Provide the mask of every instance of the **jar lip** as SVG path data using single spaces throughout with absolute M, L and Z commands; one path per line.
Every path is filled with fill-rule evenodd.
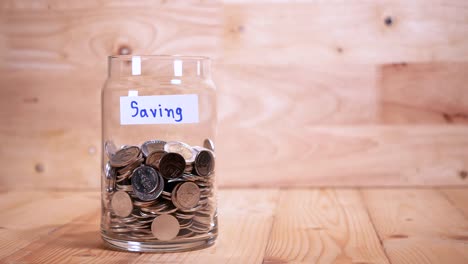
M 132 54 L 130 55 L 112 55 L 108 56 L 109 59 L 126 60 L 131 60 L 133 56 L 134 57 L 139 57 L 143 59 L 146 58 L 151 59 L 172 60 L 176 59 L 183 60 L 206 60 L 211 61 L 211 58 L 207 56 L 186 55 L 168 55 L 164 54 L 158 55 Z

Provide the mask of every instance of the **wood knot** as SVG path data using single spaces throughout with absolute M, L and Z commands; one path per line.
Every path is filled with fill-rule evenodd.
M 34 170 L 38 173 L 42 173 L 44 170 L 44 165 L 41 163 L 37 163 L 34 168 L 36 169 Z
M 118 54 L 121 55 L 128 55 L 132 53 L 130 52 L 132 52 L 130 47 L 125 45 L 121 45 L 118 50 Z
M 26 97 L 28 98 L 24 98 L 23 101 L 26 103 L 32 103 L 32 104 L 40 102 L 38 101 L 40 100 L 36 97 Z
M 408 238 L 408 236 L 403 234 L 393 234 L 395 235 L 390 235 L 389 238 L 392 239 L 403 239 Z
M 384 18 L 384 24 L 387 26 L 392 26 L 394 22 L 392 17 L 390 16 L 388 16 Z
M 405 62 L 399 62 L 397 63 L 392 63 L 393 66 L 397 68 L 402 67 L 406 67 L 407 65 L 407 63 Z
M 468 176 L 468 172 L 464 170 L 463 170 L 459 172 L 459 177 L 463 180 L 465 180 Z
M 450 239 L 461 241 L 468 241 L 468 235 L 453 235 L 448 237 Z

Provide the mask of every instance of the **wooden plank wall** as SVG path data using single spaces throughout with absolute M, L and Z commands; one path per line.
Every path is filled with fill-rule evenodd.
M 221 186 L 376 186 L 468 185 L 468 2 L 460 0 L 330 1 L 241 0 L 209 1 L 101 1 L 5 0 L 0 3 L 0 147 L 0 188 L 97 189 L 99 185 L 100 139 L 100 89 L 106 76 L 106 56 L 112 54 L 195 54 L 214 57 L 214 74 L 219 96 L 218 177 Z

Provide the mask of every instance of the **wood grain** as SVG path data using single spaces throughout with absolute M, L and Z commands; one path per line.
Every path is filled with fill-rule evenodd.
M 195 54 L 215 57 L 214 76 L 218 87 L 219 103 L 218 172 L 220 186 L 323 186 L 468 185 L 463 172 L 468 171 L 466 148 L 468 102 L 466 70 L 468 59 L 468 5 L 463 1 L 360 1 L 306 1 L 294 2 L 270 0 L 180 1 L 57 1 L 53 0 L 25 1 L 5 1 L 0 3 L 0 160 L 0 189 L 98 190 L 100 169 L 100 90 L 106 76 L 106 56 L 114 54 Z
M 468 170 L 468 161 L 464 151 L 468 146 L 466 126 L 425 125 L 403 126 L 372 125 L 378 118 L 377 96 L 370 88 L 374 80 L 372 76 L 361 76 L 360 71 L 366 72 L 371 69 L 363 66 L 347 72 L 334 73 L 331 67 L 308 72 L 303 68 L 266 67 L 255 70 L 246 66 L 244 70 L 236 66 L 222 66 L 224 76 L 219 92 L 221 106 L 218 142 L 219 162 L 218 171 L 219 181 L 222 186 L 278 186 L 339 185 L 343 186 L 402 185 L 466 185 L 467 181 L 461 175 Z M 71 82 L 67 76 L 47 75 L 39 72 L 29 74 L 29 78 L 22 78 L 22 73 L 12 74 L 5 80 L 6 86 L 0 91 L 7 96 L 0 97 L 0 115 L 5 124 L 2 128 L 0 159 L 4 165 L 4 173 L 0 180 L 4 188 L 97 189 L 99 185 L 100 140 L 99 135 L 99 89 L 92 85 L 103 80 L 96 76 L 78 83 Z M 280 80 L 292 75 L 297 77 L 291 86 Z M 253 79 L 259 85 L 249 93 L 250 86 L 245 79 Z M 329 109 L 322 107 L 310 112 L 308 105 L 330 105 Z M 47 83 L 39 80 L 44 77 L 50 78 L 57 86 L 51 87 Z M 255 154 L 239 155 L 253 149 Z M 26 89 L 18 90 L 15 84 Z M 356 97 L 357 93 L 368 95 Z M 268 72 L 276 73 L 269 77 Z
M 314 185 L 357 186 L 428 185 L 466 185 L 467 181 L 462 176 L 468 165 L 466 150 L 468 143 L 466 136 L 468 132 L 465 126 L 396 126 L 364 126 L 360 127 L 348 126 L 323 127 L 319 126 L 297 127 L 283 127 L 281 122 L 272 127 L 257 130 L 256 128 L 236 130 L 235 134 L 231 131 L 219 130 L 225 138 L 224 144 L 219 146 L 218 151 L 224 158 L 220 162 L 222 167 L 220 181 L 222 185 L 281 186 L 309 186 Z M 236 155 L 249 149 L 253 149 L 255 154 L 249 155 Z
M 219 236 L 215 245 L 207 249 L 189 252 L 166 254 L 139 254 L 109 250 L 103 246 L 99 231 L 100 210 L 99 192 L 46 192 L 42 191 L 28 192 L 8 192 L 0 194 L 0 207 L 2 214 L 0 221 L 0 263 L 218 263 L 405 263 L 467 263 L 466 234 L 468 220 L 454 205 L 466 203 L 465 194 L 468 188 L 423 189 L 399 188 L 383 189 L 312 189 L 219 189 Z M 464 198 L 447 201 L 446 196 Z
M 266 245 L 276 203 L 277 190 L 220 190 L 219 195 L 219 209 L 220 235 L 215 246 L 202 250 L 190 252 L 171 254 L 140 254 L 112 251 L 103 247 L 99 231 L 99 211 L 87 212 L 81 209 L 82 215 L 69 223 L 56 230 L 50 235 L 32 243 L 22 250 L 5 258 L 4 262 L 39 263 L 107 263 L 111 262 L 130 263 L 244 263 L 261 263 Z M 93 204 L 98 205 L 98 200 Z
M 278 126 L 289 126 L 296 128 L 313 125 L 351 125 L 376 124 L 379 120 L 379 91 L 375 89 L 376 84 L 377 68 L 372 65 L 340 64 L 307 65 L 261 65 L 219 64 L 214 67 L 215 80 L 218 86 L 219 113 L 220 126 L 235 129 L 255 129 L 255 126 L 260 131 Z
M 468 227 L 467 219 L 442 195 L 435 190 L 425 189 L 416 190 L 410 189 L 377 189 L 373 190 L 364 190 L 363 192 L 369 213 L 389 258 L 392 263 L 468 263 L 468 249 L 466 231 Z
M 6 174 L 0 177 L 1 186 L 33 189 L 40 186 L 52 189 L 74 189 L 97 188 L 100 183 L 99 157 L 101 144 L 100 139 L 100 88 L 96 86 L 96 79 L 75 82 L 67 76 L 45 75 L 39 72 L 29 74 L 29 78 L 22 78 L 22 74 L 12 74 L 3 80 L 5 85 L 0 91 L 1 96 L 0 115 L 3 124 L 0 128 L 2 149 L 0 155 Z M 49 81 L 57 85 L 49 86 Z M 43 78 L 50 80 L 44 82 Z
M 381 72 L 380 96 L 381 98 L 381 122 L 389 124 L 414 124 L 443 123 L 468 124 L 468 89 L 465 87 L 468 82 L 468 76 L 466 73 L 468 63 L 420 63 L 418 64 L 402 64 L 386 65 L 382 67 Z
M 445 189 L 441 189 L 441 191 L 453 205 L 455 207 L 461 211 L 468 220 L 468 193 L 466 189 L 462 188 L 447 188 Z M 466 171 L 463 175 L 465 175 L 464 177 L 466 177 Z
M 96 213 L 99 206 L 99 194 L 95 193 L 52 192 L 16 192 L 12 193 L 8 192 L 0 195 L 2 215 L 0 219 L 0 262 L 4 263 L 3 258 L 16 252 L 19 254 L 24 254 L 23 248 L 33 242 L 52 234 L 61 226 L 69 222 L 82 214 L 92 211 Z
M 354 190 L 328 190 L 283 190 L 281 194 L 266 252 L 264 263 L 389 263 L 384 253 L 365 208 L 360 200 L 359 193 Z
M 100 183 L 100 91 L 107 74 L 106 56 L 114 54 L 195 54 L 216 57 L 218 36 L 221 32 L 219 6 L 216 2 L 198 3 L 161 3 L 149 1 L 145 3 L 102 1 L 98 3 L 86 1 L 70 5 L 57 1 L 5 1 L 1 3 L 0 63 L 0 118 L 3 124 L 0 129 L 0 142 L 3 146 L 0 153 L 2 167 L 8 167 L 7 175 L 0 177 L 1 187 L 7 189 L 12 188 L 83 189 L 92 188 L 96 191 Z
M 91 67 L 100 72 L 100 76 L 106 76 L 107 55 L 126 54 L 196 54 L 217 57 L 218 36 L 221 32 L 219 4 L 215 3 L 208 3 L 190 4 L 148 2 L 142 5 L 131 1 L 123 2 L 119 5 L 112 4 L 112 1 L 100 1 L 104 4 L 94 4 L 90 1 L 86 1 L 82 4 L 62 4 L 58 1 L 40 1 L 34 3 L 22 1 L 21 3 L 8 5 L 2 8 L 2 37 L 5 41 L 2 53 L 3 62 L 0 68 L 19 70 L 40 70 L 63 73 L 71 71 L 78 75 L 80 69 L 87 69 Z
M 231 63 L 250 64 L 320 64 L 325 61 L 344 62 L 377 63 L 435 61 L 466 61 L 468 57 L 468 38 L 462 37 L 468 34 L 467 12 L 468 6 L 465 1 L 427 1 L 421 0 L 409 2 L 402 1 L 368 1 L 364 2 L 354 1 L 303 1 L 294 3 L 283 1 L 233 1 L 225 5 L 226 20 L 223 41 L 224 54 L 223 59 Z M 390 18 L 391 23 L 385 21 Z
M 278 190 L 252 189 L 238 190 L 240 189 L 232 189 L 230 190 L 221 190 L 219 198 L 219 224 L 220 228 L 218 241 L 216 242 L 215 246 L 204 250 L 185 253 L 168 254 L 160 255 L 142 255 L 136 262 L 149 263 L 213 263 L 262 263 L 263 258 L 273 220 L 275 209 L 277 202 Z

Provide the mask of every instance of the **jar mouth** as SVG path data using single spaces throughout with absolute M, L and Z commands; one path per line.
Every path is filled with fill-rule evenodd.
M 196 60 L 200 61 L 201 60 L 205 61 L 206 60 L 211 61 L 211 58 L 206 56 L 186 55 L 169 55 L 163 54 L 159 55 L 131 54 L 129 55 L 112 55 L 108 56 L 109 59 L 126 61 L 127 60 L 132 60 L 133 57 L 139 57 L 143 59 L 148 59 L 169 60 Z
M 141 77 L 150 78 L 166 78 L 175 83 L 180 83 L 182 78 L 195 78 L 210 79 L 210 69 L 211 61 L 209 57 L 201 56 L 171 55 L 113 55 L 108 57 L 108 63 L 109 67 L 108 76 L 111 78 L 126 78 L 130 77 L 135 78 Z

